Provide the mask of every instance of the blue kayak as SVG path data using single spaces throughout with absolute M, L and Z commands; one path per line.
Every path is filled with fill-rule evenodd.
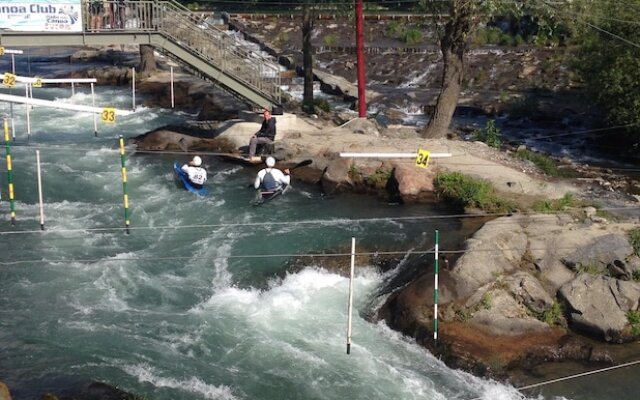
M 178 162 L 174 161 L 174 171 L 176 176 L 180 181 L 185 189 L 193 193 L 197 194 L 201 196 L 206 196 L 208 193 L 208 189 L 205 187 L 198 188 L 194 186 L 189 180 L 187 174 L 181 170 L 181 166 Z

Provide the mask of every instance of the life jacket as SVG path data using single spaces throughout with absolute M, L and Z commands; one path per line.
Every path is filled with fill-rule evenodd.
M 268 169 L 262 179 L 261 185 L 263 189 L 267 190 L 268 191 L 276 190 L 279 186 L 272 174 L 270 169 Z

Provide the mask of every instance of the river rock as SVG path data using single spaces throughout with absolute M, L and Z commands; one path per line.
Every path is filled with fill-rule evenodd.
M 471 239 L 467 240 L 465 252 L 455 264 L 452 274 L 457 281 L 458 291 L 461 297 L 466 297 L 483 285 L 494 281 L 497 276 L 504 275 L 516 269 L 527 248 L 527 238 L 523 229 L 518 222 L 517 218 L 501 218 L 485 224 Z
M 504 282 L 517 301 L 528 309 L 536 313 L 540 314 L 549 309 L 553 304 L 553 299 L 547 292 L 539 281 L 532 275 L 523 271 L 519 271 L 505 278 Z
M 469 321 L 472 324 L 477 325 L 493 335 L 501 336 L 505 335 L 509 336 L 542 331 L 551 329 L 548 325 L 530 316 L 529 315 L 525 306 L 517 301 L 507 291 L 499 289 L 493 289 L 485 292 L 479 291 L 468 300 L 467 306 L 474 305 L 478 310 Z
M 626 313 L 631 310 L 637 310 L 640 297 L 640 283 L 621 281 L 610 277 L 583 273 L 571 282 L 565 285 L 560 289 L 559 294 L 567 303 L 570 307 L 569 314 L 570 325 L 573 329 L 586 334 L 593 335 L 608 342 L 620 343 L 630 339 L 623 331 L 628 325 Z
M 623 260 L 634 251 L 629 243 L 627 237 L 621 234 L 608 234 L 583 244 L 579 247 L 571 254 L 563 258 L 562 261 L 565 265 L 575 271 L 584 268 L 595 268 L 601 272 L 605 271 L 608 265 L 613 263 L 617 260 Z
M 404 202 L 412 202 L 423 199 L 425 196 L 429 196 L 433 197 L 434 189 L 434 180 L 436 173 L 434 169 L 428 169 L 416 168 L 412 165 L 400 164 L 398 163 L 395 167 L 395 176 L 398 182 L 398 189 Z

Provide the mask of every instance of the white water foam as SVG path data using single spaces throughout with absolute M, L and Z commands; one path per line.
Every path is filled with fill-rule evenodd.
M 233 400 L 238 399 L 233 394 L 232 390 L 228 386 L 222 385 L 217 386 L 207 383 L 196 377 L 192 377 L 185 379 L 179 379 L 171 377 L 164 377 L 152 366 L 143 362 L 142 364 L 126 365 L 121 366 L 121 369 L 128 374 L 137 378 L 139 382 L 148 382 L 157 387 L 177 389 L 203 396 L 205 399 L 220 400 Z

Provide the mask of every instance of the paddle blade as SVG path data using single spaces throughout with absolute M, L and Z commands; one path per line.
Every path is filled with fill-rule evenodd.
M 289 169 L 291 170 L 306 166 L 310 165 L 312 162 L 311 158 L 306 160 L 302 161 L 298 163 Z

